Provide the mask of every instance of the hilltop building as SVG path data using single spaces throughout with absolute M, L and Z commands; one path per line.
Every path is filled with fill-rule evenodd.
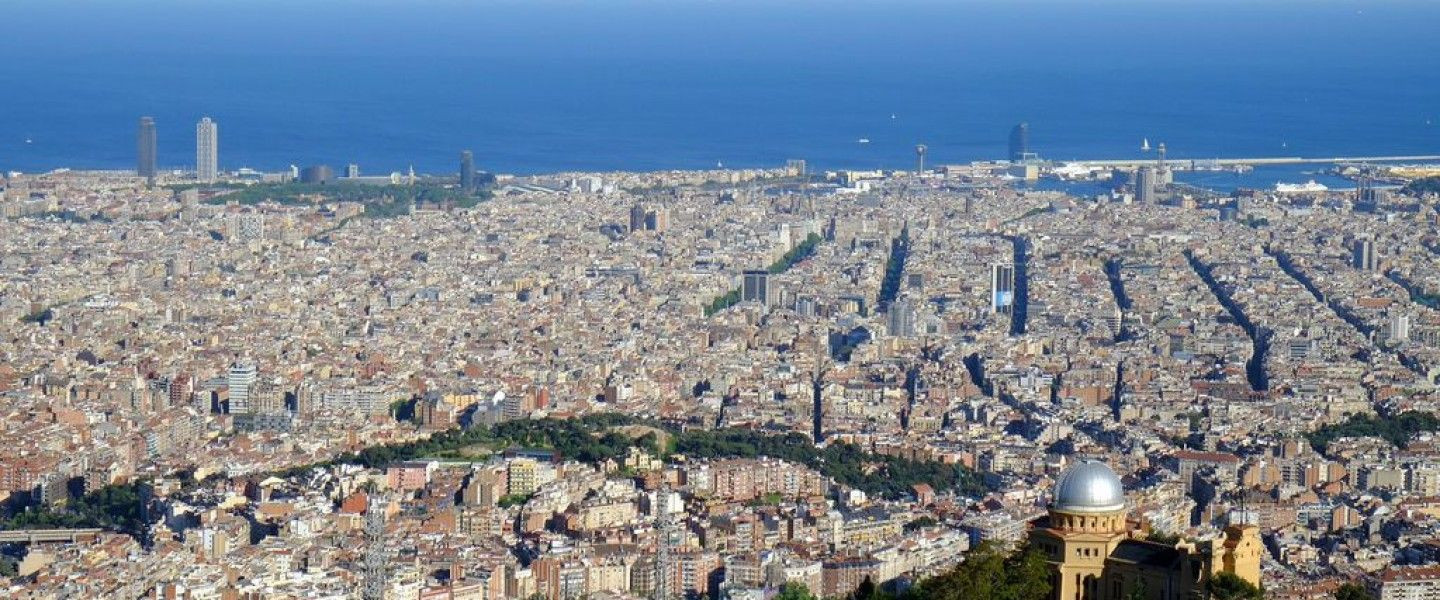
M 1130 524 L 1123 486 L 1116 474 L 1104 462 L 1084 461 L 1068 467 L 1056 481 L 1049 513 L 1030 534 L 1029 545 L 1045 554 L 1052 569 L 1052 599 L 1061 600 L 1144 597 L 1148 600 L 1201 597 L 1211 576 L 1230 572 L 1258 586 L 1260 582 L 1260 555 L 1264 551 L 1257 527 L 1250 525 L 1233 525 L 1227 528 L 1222 539 L 1195 542 L 1183 541 L 1173 546 L 1144 540 L 1142 532 Z

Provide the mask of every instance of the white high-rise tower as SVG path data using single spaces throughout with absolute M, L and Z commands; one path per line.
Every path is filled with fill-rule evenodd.
M 196 128 L 196 167 L 197 179 L 204 183 L 213 183 L 217 180 L 218 168 L 218 124 L 208 117 L 201 119 Z
M 251 394 L 257 381 L 257 369 L 253 363 L 243 363 L 237 362 L 232 365 L 228 373 L 227 384 L 229 391 L 229 413 L 234 414 L 243 414 L 252 412 Z

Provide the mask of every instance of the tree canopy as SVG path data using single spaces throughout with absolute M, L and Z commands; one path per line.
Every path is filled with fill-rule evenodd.
M 774 600 L 818 600 L 812 593 L 805 584 L 794 581 L 784 583 Z
M 1264 600 L 1264 594 L 1261 589 L 1248 581 L 1232 573 L 1222 572 L 1211 577 L 1207 584 L 1207 588 L 1214 600 Z
M 813 254 L 817 245 L 822 241 L 822 237 L 812 232 L 803 241 L 792 248 L 779 259 L 768 267 L 768 272 L 774 274 L 783 273 L 796 264 Z
M 1336 600 L 1376 600 L 1366 587 L 1354 582 L 1347 582 L 1338 588 L 1334 596 Z
M 0 521 L 0 530 L 13 529 L 57 528 L 103 528 L 137 535 L 144 532 L 146 525 L 144 518 L 144 495 L 139 482 L 125 485 L 113 485 L 103 487 L 77 498 L 70 499 L 63 507 L 55 508 L 44 506 L 19 512 L 8 520 Z
M 427 439 L 403 444 L 375 446 L 337 458 L 333 463 L 353 463 L 375 468 L 410 459 L 459 457 L 460 448 L 481 445 L 497 450 L 516 447 L 554 450 L 565 458 L 592 464 L 623 457 L 633 445 L 656 455 L 665 453 L 654 433 L 635 437 L 612 430 L 617 426 L 637 424 L 668 430 L 672 451 L 696 458 L 776 458 L 807 466 L 841 484 L 874 495 L 892 499 L 910 496 L 914 485 L 925 482 L 938 490 L 953 490 L 972 497 L 984 496 L 989 490 L 977 474 L 963 466 L 875 454 L 853 444 L 833 443 L 819 449 L 808 437 L 798 433 L 777 434 L 747 429 L 695 430 L 678 431 L 655 422 L 609 413 L 562 420 L 558 419 L 511 420 L 494 425 L 444 431 Z
M 966 554 L 964 561 L 949 571 L 922 581 L 908 594 L 915 600 L 1047 600 L 1052 590 L 1049 568 L 1043 556 L 1037 550 L 1027 549 L 1008 554 L 993 542 L 984 541 Z
M 921 461 L 870 453 L 855 445 L 846 443 L 831 443 L 821 450 L 807 437 L 798 433 L 775 435 L 747 429 L 724 429 L 715 431 L 695 430 L 683 432 L 676 437 L 675 448 L 678 453 L 697 458 L 739 457 L 744 458 L 773 457 L 805 465 L 834 479 L 839 483 L 871 494 L 893 499 L 913 494 L 912 485 L 927 483 L 937 490 L 954 490 L 972 497 L 984 496 L 989 490 L 977 475 L 965 467 L 934 461 Z
M 1350 437 L 1378 437 L 1384 439 L 1397 447 L 1403 447 L 1416 433 L 1440 431 L 1440 419 L 1433 414 L 1416 411 L 1409 411 L 1390 417 L 1354 415 L 1342 423 L 1327 425 L 1310 433 L 1307 437 L 1312 446 L 1319 452 L 1325 452 L 1329 444 L 1335 440 Z
M 414 204 L 430 204 L 458 208 L 469 208 L 491 197 L 492 193 L 487 190 L 472 192 L 454 186 L 426 181 L 410 185 L 370 185 L 339 181 L 328 183 L 287 182 L 283 183 L 259 183 L 250 185 L 172 186 L 175 191 L 195 187 L 209 187 L 229 190 L 208 200 L 216 204 L 232 202 L 248 205 L 270 202 L 285 205 L 307 205 L 325 201 L 345 201 L 365 204 L 365 215 L 376 218 L 392 217 L 407 214 Z

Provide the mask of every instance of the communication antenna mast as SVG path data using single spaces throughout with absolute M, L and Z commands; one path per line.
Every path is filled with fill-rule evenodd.
M 918 144 L 915 148 L 917 159 L 917 167 L 916 171 L 917 175 L 924 173 L 925 164 L 925 160 L 928 149 L 925 144 Z
M 367 545 L 363 559 L 364 577 L 362 595 L 363 600 L 384 600 L 388 586 L 388 556 L 385 549 L 385 516 L 379 502 L 372 499 L 366 511 L 364 531 Z

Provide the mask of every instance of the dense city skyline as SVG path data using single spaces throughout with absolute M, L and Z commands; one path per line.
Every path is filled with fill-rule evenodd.
M 152 589 L 201 594 L 213 559 L 243 565 L 275 545 L 339 554 L 324 576 L 220 586 L 274 594 L 488 594 L 501 597 L 705 593 L 745 598 L 790 581 L 825 596 L 843 595 L 867 577 L 887 586 L 945 574 L 980 541 L 1024 548 L 1062 572 L 1088 568 L 1094 583 L 1059 581 L 1054 594 L 1142 579 L 1191 586 L 1188 571 L 1126 571 L 1127 560 L 1168 560 L 1176 537 L 1197 548 L 1203 582 L 1231 575 L 1296 599 L 1354 580 L 1383 593 L 1423 584 L 1427 573 L 1330 548 L 1330 571 L 1317 574 L 1305 556 L 1257 548 L 1309 548 L 1312 533 L 1340 537 L 1383 512 L 1364 500 L 1384 492 L 1395 504 L 1440 493 L 1422 446 L 1440 423 L 1427 416 L 1440 366 L 1435 243 L 1435 167 L 1336 165 L 1361 191 L 1250 190 L 1221 195 L 1170 183 L 1188 160 L 1089 170 L 1091 196 L 1016 188 L 1014 180 L 1081 176 L 1074 164 L 1025 159 L 907 171 L 812 171 L 802 159 L 772 170 L 493 176 L 476 164 L 474 192 L 449 177 L 355 176 L 347 186 L 318 187 L 277 174 L 217 173 L 221 187 L 195 186 L 196 173 L 74 172 L 9 176 L 3 189 L 8 265 L 0 318 L 17 326 L 0 349 L 8 428 L 37 448 L 0 463 L 13 529 L 72 523 L 91 528 L 58 533 L 60 562 L 16 564 L 33 576 L 80 559 L 91 540 L 139 544 L 141 572 L 112 566 L 84 577 L 119 595 Z M 456 519 L 453 541 L 539 553 L 516 561 L 425 552 L 464 575 L 411 577 L 394 559 L 440 523 L 405 516 L 415 506 Z M 1092 458 L 1123 480 L 1124 507 L 1062 497 L 1063 481 Z M 234 525 L 282 507 L 311 533 L 236 539 Z M 786 519 L 789 538 L 739 542 L 735 523 Z M 374 501 L 400 508 L 373 531 L 346 527 Z M 619 555 L 588 545 L 596 530 L 621 537 Z M 881 461 L 889 476 L 858 474 L 855 461 Z M 1068 564 L 1069 543 L 1104 561 Z M 39 578 L 15 584 L 62 591 L 64 579 Z M 602 445 L 587 448 L 562 427 L 580 427 Z M 87 431 L 92 442 L 62 443 L 64 431 Z M 826 463 L 793 448 L 809 447 L 836 455 Z M 362 536 L 337 546 L 323 530 Z M 745 440 L 717 446 L 708 431 Z M 1411 178 L 1402 190 L 1374 184 Z M 152 516 L 179 510 L 199 520 Z M 566 558 L 574 543 L 591 559 Z M 519 434 L 529 421 L 545 434 Z
M 456 600 L 1410 600 L 1440 596 L 1440 118 L 1439 4 L 1416 0 L 1220 1 L 434 0 L 195 2 L 175 0 L 16 1 L 6 7 L 0 117 L 0 440 L 0 598 Z

